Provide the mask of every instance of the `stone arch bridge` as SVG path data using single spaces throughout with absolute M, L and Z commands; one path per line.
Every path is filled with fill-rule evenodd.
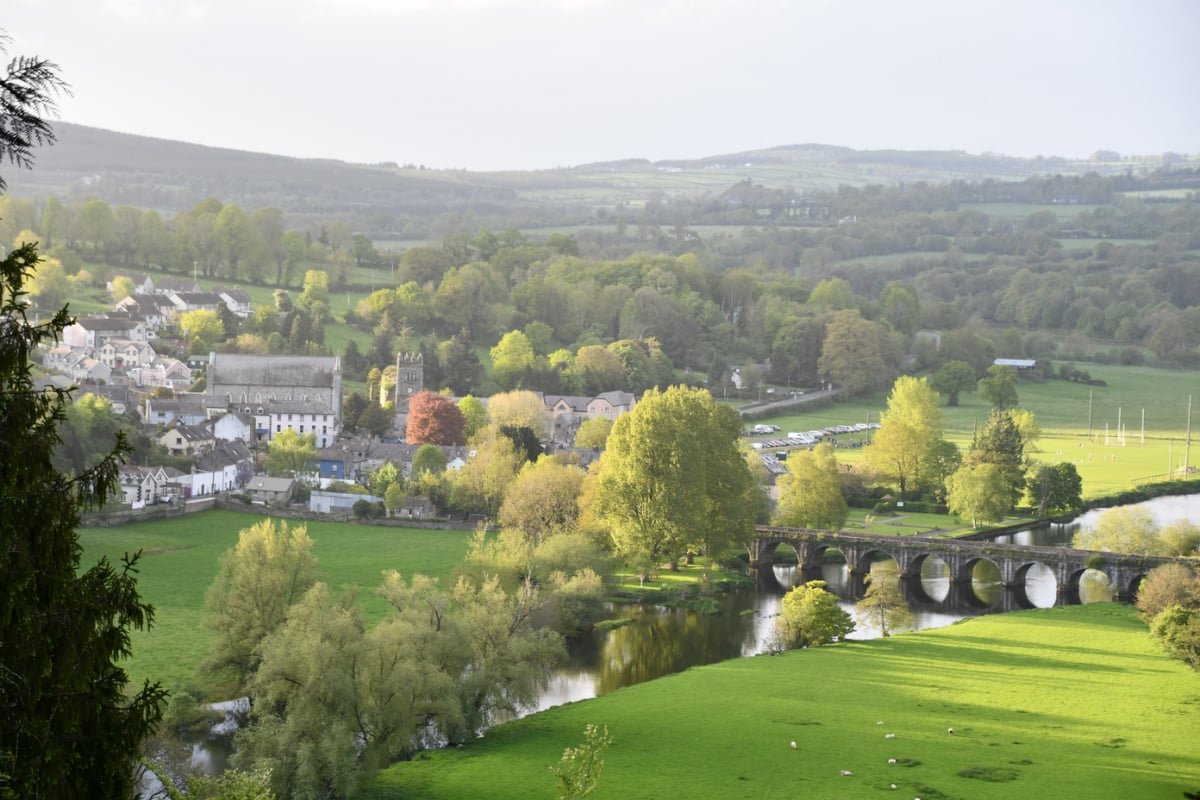
M 1041 563 L 1054 574 L 1057 586 L 1055 605 L 1079 604 L 1079 585 L 1087 569 L 1097 569 L 1108 577 L 1117 600 L 1132 601 L 1144 575 L 1158 565 L 1178 560 L 1167 557 L 1139 556 L 1048 546 L 1033 546 L 958 539 L 936 539 L 918 536 L 901 537 L 764 526 L 756 527 L 756 536 L 747 544 L 751 565 L 764 575 L 775 562 L 775 552 L 780 544 L 788 544 L 796 553 L 798 570 L 803 580 L 819 579 L 826 550 L 837 549 L 844 555 L 849 573 L 851 594 L 861 599 L 872 562 L 886 556 L 896 560 L 906 592 L 928 603 L 940 602 L 923 596 L 920 581 L 922 563 L 933 556 L 945 563 L 950 574 L 950 593 L 944 602 L 946 606 L 981 605 L 971 587 L 973 569 L 981 561 L 989 561 L 998 568 L 1004 588 L 1003 599 L 995 611 L 1035 608 L 1026 591 L 1026 581 L 1032 568 Z

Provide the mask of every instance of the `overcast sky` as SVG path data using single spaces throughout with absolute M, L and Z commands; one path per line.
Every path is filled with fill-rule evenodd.
M 438 0 L 6 0 L 0 23 L 12 38 L 8 54 L 36 54 L 57 61 L 75 94 L 59 103 L 65 121 L 141 134 L 286 155 L 477 169 L 538 168 L 630 157 L 698 157 L 782 144 L 816 142 L 863 148 L 948 149 L 1021 155 L 1085 156 L 1102 147 L 1124 153 L 1200 152 L 1200 3 L 1195 0 L 1032 0 Z

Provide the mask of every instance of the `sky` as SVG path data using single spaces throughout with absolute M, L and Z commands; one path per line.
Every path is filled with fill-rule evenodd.
M 1200 2 L 1193 0 L 673 0 L 6 0 L 0 26 L 9 34 L 8 55 L 39 55 L 57 62 L 73 93 L 58 102 L 61 120 L 131 133 L 283 155 L 487 170 L 548 168 L 624 158 L 694 158 L 786 144 L 823 143 L 866 149 L 944 149 L 1026 156 L 1086 157 L 1100 148 L 1125 154 L 1200 153 Z

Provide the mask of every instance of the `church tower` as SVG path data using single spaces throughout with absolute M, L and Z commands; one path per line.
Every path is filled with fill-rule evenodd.
M 423 362 L 421 352 L 409 353 L 402 352 L 397 354 L 395 408 L 398 413 L 407 413 L 408 397 L 423 391 Z

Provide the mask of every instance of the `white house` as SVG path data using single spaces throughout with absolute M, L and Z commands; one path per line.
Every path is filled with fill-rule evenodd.
M 147 341 L 147 327 L 144 322 L 132 319 L 116 319 L 89 317 L 78 321 L 63 330 L 62 343 L 75 348 L 85 348 L 94 349 L 100 346 L 105 340 L 115 338 L 143 342 Z
M 253 417 L 248 415 L 230 412 L 226 412 L 214 418 L 209 422 L 214 438 L 219 441 L 240 441 L 248 445 L 255 441 L 255 421 Z
M 175 485 L 171 482 L 172 478 L 182 474 L 178 471 L 159 466 L 122 465 L 119 470 L 119 481 L 122 493 L 122 502 L 127 505 L 138 508 L 172 498 L 175 494 Z
M 253 312 L 253 307 L 251 299 L 245 292 L 238 288 L 220 287 L 214 287 L 212 293 L 218 296 L 232 313 L 243 318 L 251 316 Z
M 241 442 L 220 442 L 209 452 L 198 459 L 191 473 L 178 476 L 175 481 L 182 489 L 186 497 L 198 497 L 240 489 L 246 486 L 253 472 L 253 456 L 247 447 Z
M 163 433 L 158 439 L 158 443 L 165 447 L 173 455 L 187 455 L 207 452 L 215 447 L 215 442 L 212 431 L 202 426 L 179 425 Z
M 636 403 L 636 398 L 632 393 L 617 391 L 610 391 L 598 395 L 589 402 L 587 408 L 587 415 L 589 419 L 602 417 L 610 420 L 614 420 L 623 414 L 632 411 Z
M 231 411 L 255 417 L 258 438 L 269 440 L 287 428 L 303 434 L 313 433 L 318 447 L 327 447 L 336 440 L 341 424 L 341 379 L 340 360 L 336 357 L 294 356 L 265 356 L 213 353 L 208 366 L 206 395 L 211 407 L 223 406 Z

